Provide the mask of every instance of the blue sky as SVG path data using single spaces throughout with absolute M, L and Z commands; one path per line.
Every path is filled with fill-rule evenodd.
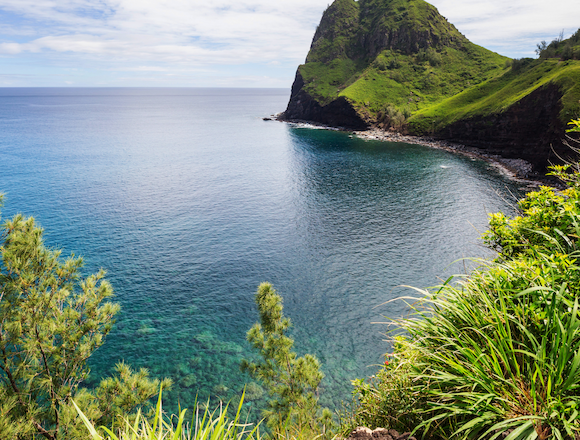
M 298 64 L 304 62 L 315 29 L 329 0 L 20 0 L 0 0 L 0 87 L 61 86 L 135 86 L 212 87 L 290 87 Z M 580 27 L 580 10 L 577 0 L 433 0 L 432 4 L 465 35 L 473 42 L 510 57 L 534 56 L 535 45 L 542 40 L 552 41 L 563 30 L 566 38 Z

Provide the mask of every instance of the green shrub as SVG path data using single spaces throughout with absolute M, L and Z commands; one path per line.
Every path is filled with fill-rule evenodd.
M 437 52 L 434 48 L 431 47 L 427 49 L 423 49 L 419 51 L 416 57 L 417 61 L 421 63 L 424 62 L 429 62 L 430 65 L 434 67 L 438 66 L 443 62 L 441 54 Z
M 497 213 L 490 216 L 490 230 L 484 234 L 484 239 L 487 245 L 498 252 L 502 259 L 516 258 L 536 247 L 540 246 L 552 248 L 560 252 L 571 252 L 575 250 L 577 241 L 576 237 L 580 235 L 580 219 L 578 213 L 578 208 L 580 201 L 580 188 L 574 184 L 561 192 L 549 187 L 542 187 L 537 191 L 530 193 L 517 204 L 523 215 L 510 219 L 502 213 Z M 562 173 L 569 168 L 561 165 L 561 167 L 554 167 L 558 173 Z M 564 173 L 563 178 L 569 178 Z
M 411 114 L 407 108 L 403 112 L 390 104 L 386 104 L 377 114 L 377 122 L 380 127 L 384 129 L 391 128 L 395 130 L 401 130 L 405 125 L 407 117 Z
M 359 426 L 365 426 L 374 429 L 378 427 L 386 427 L 405 432 L 411 431 L 423 421 L 422 416 L 417 410 L 422 404 L 421 396 L 409 392 L 410 382 L 410 369 L 417 358 L 413 352 L 402 354 L 403 347 L 395 342 L 397 356 L 387 356 L 388 359 L 375 375 L 367 379 L 356 379 L 352 381 L 353 387 L 353 395 L 357 404 L 349 408 L 345 408 L 340 415 L 341 433 L 346 436 L 355 428 Z
M 543 41 L 537 45 L 536 54 L 542 59 L 558 57 L 562 60 L 578 59 L 575 49 L 575 45 L 580 41 L 579 37 L 580 35 L 580 29 L 568 39 L 563 41 L 563 30 L 560 34 L 559 37 L 555 39 L 549 44 L 545 41 Z
M 491 216 L 490 229 L 484 236 L 486 243 L 499 253 L 493 262 L 484 262 L 467 277 L 450 279 L 434 291 L 417 290 L 420 296 L 406 299 L 412 312 L 410 317 L 395 320 L 406 336 L 397 338 L 389 364 L 383 367 L 373 382 L 356 381 L 354 386 L 360 403 L 344 428 L 352 427 L 353 422 L 409 430 L 435 438 L 480 439 L 575 439 L 580 437 L 580 254 L 580 176 L 575 165 L 554 167 L 553 172 L 568 184 L 562 192 L 546 186 L 530 193 L 519 202 L 520 215 L 511 219 L 499 213 Z M 580 130 L 580 121 L 573 121 L 573 130 Z
M 512 71 L 517 72 L 521 71 L 522 70 L 533 63 L 534 60 L 531 58 L 521 58 L 519 59 L 507 60 L 510 61 L 509 66 L 506 62 L 506 67 L 511 67 Z

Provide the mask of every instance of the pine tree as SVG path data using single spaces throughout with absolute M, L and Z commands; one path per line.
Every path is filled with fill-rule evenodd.
M 262 360 L 258 362 L 242 361 L 242 371 L 247 371 L 254 378 L 262 382 L 272 398 L 269 402 L 269 408 L 264 411 L 268 427 L 276 434 L 292 433 L 294 437 L 300 437 L 307 433 L 322 434 L 332 423 L 329 409 L 321 410 L 318 400 L 318 387 L 323 377 L 318 359 L 310 354 L 300 357 L 292 350 L 294 341 L 285 334 L 291 325 L 290 319 L 283 316 L 282 296 L 278 295 L 270 283 L 261 283 L 255 296 L 261 321 L 255 324 L 247 334 L 247 339 L 260 354 Z
M 63 261 L 59 251 L 50 250 L 43 243 L 42 232 L 33 219 L 18 215 L 3 225 L 0 251 L 0 439 L 26 439 L 42 437 L 50 440 L 84 438 L 76 429 L 81 424 L 70 400 L 73 396 L 95 420 L 109 421 L 121 412 L 130 411 L 147 401 L 157 393 L 160 383 L 149 379 L 145 370 L 135 374 L 125 365 L 117 366 L 118 378 L 105 380 L 94 392 L 79 387 L 88 376 L 87 360 L 96 349 L 102 345 L 120 305 L 107 301 L 113 294 L 112 286 L 104 279 L 104 270 L 82 279 L 79 273 L 83 260 L 73 256 Z

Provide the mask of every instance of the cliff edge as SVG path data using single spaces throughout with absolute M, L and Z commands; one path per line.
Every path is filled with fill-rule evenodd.
M 400 128 L 402 121 L 412 113 L 456 94 L 472 84 L 477 84 L 499 74 L 505 65 L 506 58 L 471 43 L 431 5 L 422 0 L 335 0 L 326 10 L 316 31 L 305 63 L 298 67 L 288 106 L 281 119 L 304 120 L 357 129 L 372 126 Z
M 568 120 L 580 117 L 580 30 L 568 40 L 554 40 L 540 55 L 540 59 L 511 60 L 472 43 L 439 13 L 435 7 L 421 0 L 335 0 L 326 10 L 316 31 L 305 63 L 298 67 L 287 108 L 279 119 L 290 121 L 306 121 L 350 129 L 363 130 L 371 127 L 459 142 L 482 150 L 486 153 L 512 158 L 524 159 L 532 164 L 536 172 L 544 172 L 547 165 L 572 156 L 571 151 L 563 141 Z

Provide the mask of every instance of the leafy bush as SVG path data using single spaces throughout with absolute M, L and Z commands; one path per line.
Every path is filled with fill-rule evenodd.
M 563 32 L 549 44 L 545 41 L 543 41 L 537 45 L 536 54 L 542 59 L 553 58 L 557 57 L 563 60 L 580 59 L 577 45 L 580 41 L 580 29 L 568 39 L 563 41 Z
M 352 381 L 354 389 L 353 394 L 357 403 L 350 408 L 345 408 L 340 415 L 341 432 L 347 436 L 353 429 L 359 426 L 365 426 L 374 428 L 381 427 L 386 427 L 404 432 L 409 431 L 420 424 L 423 420 L 421 414 L 416 410 L 422 406 L 421 396 L 408 392 L 411 385 L 410 376 L 410 369 L 417 358 L 413 352 L 402 354 L 403 347 L 395 341 L 395 356 L 386 356 L 388 359 L 375 375 L 367 379 L 356 379 Z
M 517 204 L 523 215 L 510 219 L 502 213 L 491 214 L 490 219 L 490 229 L 484 236 L 485 243 L 493 249 L 499 252 L 502 260 L 516 258 L 536 247 L 548 247 L 558 251 L 568 253 L 576 250 L 576 238 L 580 233 L 580 225 L 577 213 L 580 196 L 580 187 L 573 185 L 560 193 L 549 187 L 542 187 L 537 191 L 531 193 Z M 554 167 L 559 172 L 563 172 L 569 167 L 565 166 Z
M 374 382 L 356 381 L 355 385 L 360 403 L 350 421 L 414 431 L 433 437 L 467 439 L 572 439 L 580 437 L 580 249 L 580 173 L 570 171 L 570 166 L 554 167 L 553 173 L 567 182 L 567 188 L 561 192 L 547 186 L 530 193 L 519 204 L 521 214 L 511 219 L 502 214 L 494 214 L 490 220 L 490 229 L 485 235 L 486 243 L 499 252 L 494 262 L 484 262 L 466 278 L 449 280 L 434 291 L 417 290 L 421 296 L 407 299 L 412 312 L 410 317 L 395 320 L 407 336 L 397 338 L 391 361 L 378 374 Z M 574 130 L 580 130 L 580 122 L 573 121 Z
M 375 60 L 372 65 L 377 68 L 377 69 L 381 71 L 385 71 L 389 69 L 389 64 L 387 60 L 383 55 L 379 55 Z
M 418 53 L 416 57 L 417 61 L 421 63 L 424 62 L 429 62 L 430 65 L 434 67 L 438 66 L 443 62 L 441 54 L 437 52 L 434 48 L 430 47 L 427 49 L 421 49 Z
M 380 127 L 384 129 L 391 128 L 395 130 L 401 130 L 405 125 L 408 116 L 411 113 L 407 110 L 402 111 L 390 104 L 388 104 L 383 107 L 383 109 L 377 113 L 377 122 Z
M 533 63 L 534 60 L 531 58 L 519 58 L 521 59 L 516 59 L 510 60 L 509 67 L 511 67 L 512 71 L 517 72 L 521 71 L 522 70 L 528 66 Z

